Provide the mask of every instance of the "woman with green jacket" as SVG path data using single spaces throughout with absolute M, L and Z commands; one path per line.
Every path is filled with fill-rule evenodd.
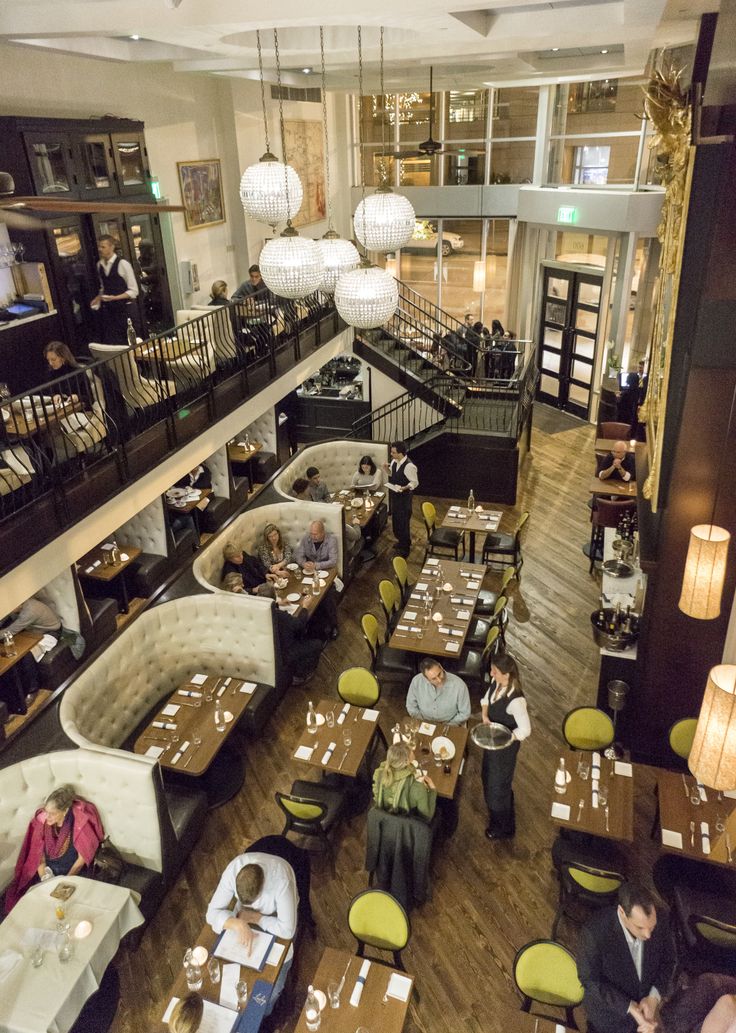
M 413 756 L 408 747 L 402 743 L 395 743 L 388 748 L 386 760 L 379 765 L 373 775 L 373 799 L 376 807 L 392 813 L 411 814 L 431 822 L 435 813 L 437 792 L 433 783 L 429 776 L 417 777 L 417 769 L 412 765 Z

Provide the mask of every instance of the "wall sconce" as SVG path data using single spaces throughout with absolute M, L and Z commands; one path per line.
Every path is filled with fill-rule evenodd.
M 683 577 L 681 594 L 678 605 L 680 610 L 689 616 L 697 619 L 708 620 L 717 618 L 721 611 L 721 600 L 724 583 L 730 535 L 726 529 L 710 524 L 695 525 L 691 530 L 688 550 Z
M 721 664 L 710 670 L 691 750 L 688 761 L 690 770 L 698 781 L 716 790 L 727 791 L 736 789 L 736 665 Z
M 479 293 L 484 293 L 486 286 L 486 273 L 485 262 L 481 260 L 476 260 L 474 263 L 473 276 L 473 291 Z

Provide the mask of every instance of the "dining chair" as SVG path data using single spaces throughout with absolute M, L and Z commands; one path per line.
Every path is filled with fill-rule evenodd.
M 498 626 L 501 647 L 506 650 L 505 631 L 509 619 L 506 596 L 502 594 L 497 599 L 493 611 L 487 619 L 480 617 L 474 618 L 465 641 L 465 646 L 483 648 L 486 642 L 489 630 L 494 626 Z
M 282 834 L 286 837 L 290 831 L 300 835 L 315 837 L 324 845 L 330 857 L 331 866 L 334 874 L 335 866 L 334 854 L 330 835 L 342 813 L 344 801 L 344 794 L 342 790 L 325 782 L 315 783 L 304 780 L 295 780 L 289 794 L 276 791 L 275 798 L 286 819 Z
M 421 507 L 427 535 L 427 543 L 424 560 L 430 555 L 434 555 L 437 550 L 444 550 L 444 554 L 451 554 L 456 562 L 459 557 L 460 544 L 463 545 L 462 557 L 465 553 L 463 532 L 447 528 L 437 528 L 436 523 L 437 514 L 435 506 L 431 502 L 425 501 Z
M 599 427 L 598 438 L 615 441 L 618 440 L 628 440 L 630 437 L 630 425 L 626 423 L 613 421 L 615 422 L 602 422 Z
M 573 1010 L 582 1003 L 584 992 L 578 976 L 575 958 L 563 945 L 547 939 L 538 939 L 525 944 L 518 950 L 513 963 L 513 977 L 522 999 L 521 1010 L 530 1013 L 533 1002 L 564 1009 L 566 1026 L 578 1030 Z M 540 1016 L 556 1022 L 556 1017 L 542 1014 Z
M 475 689 L 481 690 L 485 683 L 491 659 L 498 649 L 498 641 L 500 633 L 500 628 L 496 625 L 489 629 L 485 643 L 482 649 L 477 648 L 468 650 L 456 661 L 443 658 L 443 664 L 447 670 L 455 674 Z
M 409 581 L 409 574 L 408 565 L 404 557 L 400 556 L 394 556 L 392 560 L 392 564 L 396 580 L 401 596 L 401 604 L 405 606 L 412 588 Z
M 356 955 L 361 958 L 365 956 L 365 947 L 369 946 L 376 950 L 393 953 L 393 966 L 401 971 L 406 971 L 401 956 L 402 950 L 407 946 L 411 933 L 409 918 L 403 906 L 387 891 L 375 889 L 367 889 L 357 894 L 350 903 L 347 918 L 349 929 L 358 942 Z M 390 964 L 379 957 L 376 961 L 381 964 Z
M 510 557 L 516 578 L 520 581 L 523 558 L 522 550 L 523 538 L 529 517 L 529 511 L 524 511 L 517 522 L 513 532 L 509 533 L 498 532 L 487 535 L 483 546 L 482 561 L 486 565 L 499 563 L 508 564 Z
M 681 960 L 682 968 L 689 973 L 696 974 L 714 971 L 722 973 L 733 974 L 736 970 L 736 925 L 722 921 L 714 917 L 703 914 L 691 913 L 688 917 L 688 928 L 691 941 Z
M 343 702 L 355 706 L 373 708 L 378 703 L 381 693 L 380 685 L 374 673 L 364 667 L 354 667 L 344 670 L 339 676 L 337 684 L 337 693 Z
M 378 620 L 373 614 L 365 613 L 361 618 L 361 629 L 371 655 L 371 669 L 374 674 L 397 677 L 412 677 L 416 672 L 416 660 L 415 655 L 380 643 L 380 636 Z
M 612 718 L 598 707 L 582 706 L 571 710 L 564 716 L 562 728 L 563 737 L 572 750 L 584 750 L 601 751 L 607 748 L 614 740 L 615 733 Z
M 562 862 L 559 871 L 559 891 L 558 906 L 551 929 L 551 939 L 556 940 L 558 927 L 563 915 L 574 917 L 572 910 L 575 904 L 581 904 L 591 910 L 616 903 L 618 890 L 626 878 L 624 874 L 611 870 L 601 869 L 580 861 L 571 860 Z
M 399 592 L 393 582 L 387 579 L 382 579 L 378 584 L 379 600 L 386 620 L 384 636 L 384 642 L 388 642 L 398 620 L 400 597 Z
M 476 602 L 474 610 L 474 614 L 478 616 L 487 616 L 493 613 L 498 597 L 502 595 L 509 595 L 507 590 L 510 583 L 515 577 L 515 571 L 513 566 L 507 566 L 503 572 L 500 586 L 497 592 L 481 589 Z
M 687 762 L 690 753 L 698 722 L 698 718 L 684 718 L 675 722 L 671 727 L 668 734 L 668 738 L 670 747 L 677 757 Z

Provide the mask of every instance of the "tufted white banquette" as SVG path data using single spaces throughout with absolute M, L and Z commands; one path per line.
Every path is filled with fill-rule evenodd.
M 113 748 L 121 746 L 161 699 L 194 674 L 230 675 L 268 685 L 275 685 L 275 665 L 272 610 L 267 601 L 223 593 L 216 595 L 195 595 L 167 602 L 145 611 L 134 621 L 83 671 L 62 696 L 59 713 L 64 732 L 81 747 L 95 744 Z
M 247 433 L 251 440 L 262 444 L 264 451 L 277 454 L 277 442 L 275 416 L 274 408 L 270 408 L 256 419 L 236 436 L 236 440 L 244 440 Z
M 199 552 L 193 564 L 193 573 L 198 582 L 209 591 L 238 600 L 244 600 L 244 596 L 232 596 L 220 587 L 223 563 L 222 549 L 226 541 L 230 541 L 246 550 L 250 554 L 255 554 L 262 543 L 263 530 L 268 523 L 275 523 L 280 529 L 284 540 L 295 548 L 313 520 L 321 519 L 328 530 L 336 534 L 338 550 L 338 574 L 343 570 L 343 511 L 341 507 L 320 503 L 304 502 L 292 499 L 291 503 L 285 502 L 249 508 L 228 525 L 226 530 Z M 263 606 L 271 600 L 248 597 Z
M 116 535 L 122 543 L 135 545 L 142 549 L 144 553 L 162 556 L 168 556 L 167 526 L 165 518 L 163 498 L 158 497 L 119 528 Z
M 128 862 L 160 873 L 163 869 L 163 853 L 156 779 L 155 762 L 145 757 L 93 748 L 54 752 L 30 758 L 0 770 L 0 892 L 4 891 L 12 879 L 15 865 L 30 819 L 53 789 L 67 783 L 73 785 L 79 795 L 93 802 L 99 811 L 106 833 Z
M 51 607 L 60 619 L 64 628 L 80 632 L 82 624 L 80 614 L 78 594 L 74 575 L 70 568 L 66 568 L 42 589 L 36 593 L 37 597 Z
M 388 460 L 389 449 L 386 443 L 337 439 L 317 443 L 301 450 L 287 466 L 274 479 L 273 486 L 282 497 L 290 498 L 292 485 L 297 478 L 305 476 L 307 468 L 313 466 L 319 469 L 322 480 L 333 492 L 350 486 L 353 474 L 357 471 L 360 458 L 364 455 L 371 455 L 378 468 Z
M 232 494 L 232 487 L 226 448 L 223 447 L 204 460 L 205 464 L 211 473 L 212 481 L 212 486 L 214 495 L 221 498 L 230 499 Z

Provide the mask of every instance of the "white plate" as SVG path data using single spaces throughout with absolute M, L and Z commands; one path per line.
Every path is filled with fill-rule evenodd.
M 286 565 L 286 569 L 292 571 L 298 571 L 299 569 L 299 565 L 295 563 L 290 563 Z
M 174 487 L 167 490 L 166 495 L 169 498 L 173 499 L 180 498 L 188 494 L 188 489 Z
M 233 714 L 229 711 L 225 711 L 223 716 L 226 723 L 231 723 L 233 720 Z
M 301 601 L 301 595 L 298 593 L 289 593 L 286 598 L 288 602 L 295 603 Z
M 351 502 L 352 508 L 359 508 L 363 506 L 363 498 L 354 498 Z
M 437 623 L 441 623 L 443 619 L 443 615 L 439 612 L 437 612 L 432 615 L 433 622 L 434 621 Z
M 452 741 L 448 738 L 444 736 L 437 736 L 432 740 L 431 745 L 432 751 L 434 753 L 442 749 L 446 750 L 446 754 L 442 756 L 442 760 L 450 760 L 454 758 L 455 754 L 455 747 Z
M 329 572 L 324 570 L 317 570 L 315 573 L 318 578 L 322 580 L 326 580 L 329 576 Z

